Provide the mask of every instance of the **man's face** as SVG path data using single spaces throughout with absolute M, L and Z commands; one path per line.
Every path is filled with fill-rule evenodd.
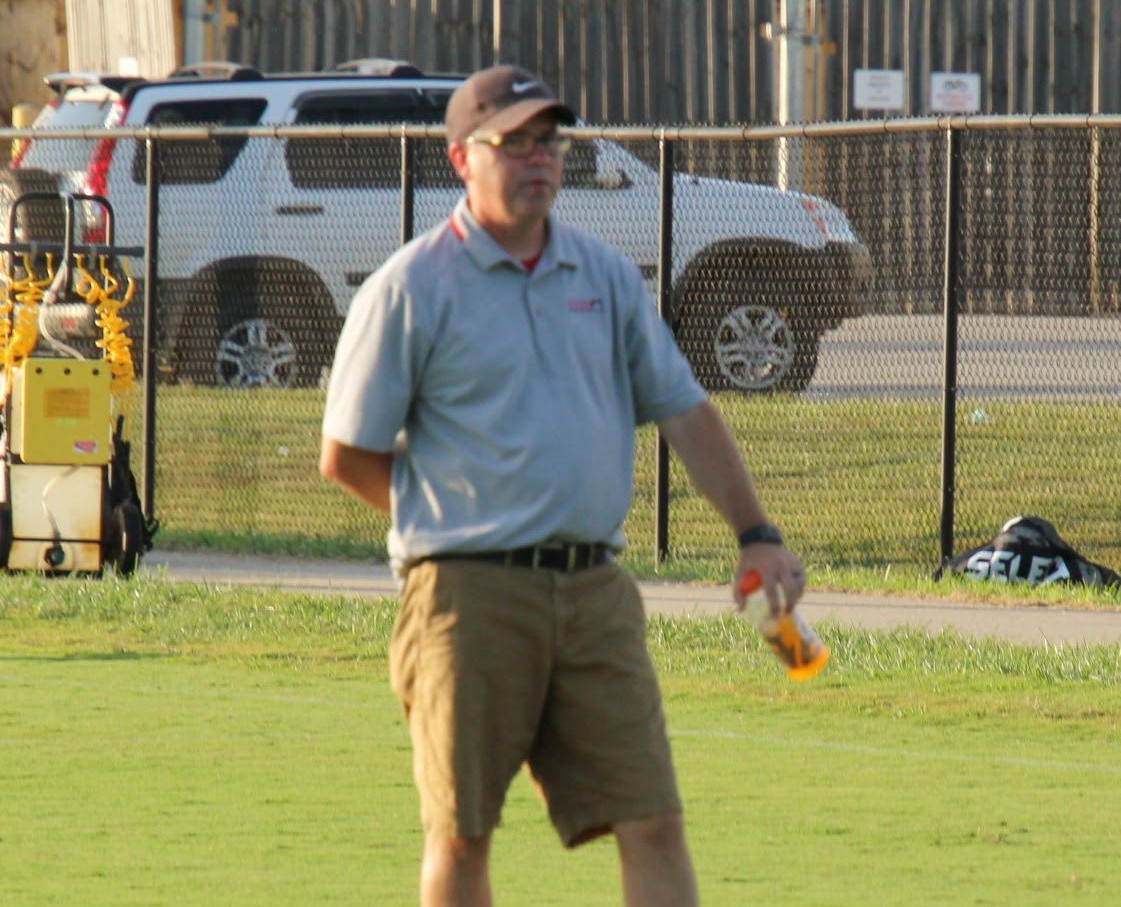
M 449 148 L 449 158 L 466 186 L 473 214 L 483 223 L 495 223 L 509 226 L 541 220 L 549 213 L 561 185 L 565 141 L 557 136 L 557 122 L 551 113 L 545 111 L 510 132 L 499 135 L 482 133 Z

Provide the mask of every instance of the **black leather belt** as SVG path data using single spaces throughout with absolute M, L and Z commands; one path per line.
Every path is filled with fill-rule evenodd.
M 586 544 L 582 543 L 558 544 L 532 546 L 500 551 L 468 552 L 456 552 L 433 555 L 429 560 L 461 559 L 474 560 L 511 567 L 552 570 L 571 573 L 602 565 L 612 560 L 610 547 L 600 543 Z

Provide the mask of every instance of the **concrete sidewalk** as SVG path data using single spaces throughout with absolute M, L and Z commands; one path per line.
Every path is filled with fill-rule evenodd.
M 810 624 L 827 620 L 877 630 L 909 625 L 934 634 L 946 628 L 977 638 L 993 637 L 1020 643 L 1039 644 L 1121 643 L 1121 612 L 1076 610 L 1051 606 L 997 606 L 951 602 L 942 600 L 814 591 L 810 590 L 799 607 Z M 386 565 L 353 561 L 315 560 L 208 552 L 168 552 L 156 550 L 143 557 L 140 571 L 173 581 L 196 582 L 219 586 L 252 586 L 312 592 L 379 597 L 397 595 L 396 583 Z M 720 585 L 641 581 L 641 586 L 648 613 L 704 617 L 733 613 L 730 585 Z

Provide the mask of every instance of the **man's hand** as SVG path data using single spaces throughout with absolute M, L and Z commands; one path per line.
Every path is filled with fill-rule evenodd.
M 783 545 L 761 542 L 745 546 L 741 551 L 733 586 L 734 599 L 738 610 L 742 611 L 745 607 L 745 598 L 741 590 L 743 576 L 754 569 L 759 574 L 772 614 L 778 614 L 780 609 L 791 610 L 805 591 L 805 574 L 800 559 Z

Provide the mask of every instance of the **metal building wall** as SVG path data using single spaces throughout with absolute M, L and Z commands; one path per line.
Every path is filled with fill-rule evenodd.
M 1116 50 L 1121 32 L 1121 4 L 1107 0 L 816 0 L 825 33 L 837 43 L 837 53 L 825 60 L 828 119 L 847 119 L 870 115 L 852 108 L 852 71 L 857 68 L 905 70 L 905 115 L 929 114 L 930 72 L 948 71 L 980 73 L 983 114 L 1118 112 L 1121 108 L 1121 60 Z
M 905 70 L 907 116 L 928 114 L 930 72 L 967 71 L 982 74 L 982 113 L 1115 112 L 1121 109 L 1121 5 L 1107 0 L 353 0 L 206 0 L 206 55 L 274 70 L 323 68 L 360 56 L 408 58 L 425 70 L 467 72 L 498 60 L 519 62 L 550 79 L 587 120 L 602 123 L 699 123 L 770 122 L 775 121 L 775 31 L 769 38 L 761 26 L 777 20 L 783 3 L 800 15 L 803 30 L 788 37 L 804 83 L 803 120 L 839 120 L 884 114 L 856 110 L 852 102 L 853 71 L 862 68 Z
M 103 72 L 123 72 L 127 74 L 164 75 L 177 66 L 177 9 L 173 0 L 66 0 L 66 10 L 68 67 L 73 70 Z
M 205 51 L 209 58 L 233 60 L 269 70 L 327 69 L 344 60 L 371 55 L 407 59 L 427 71 L 468 72 L 497 61 L 517 62 L 543 74 L 590 121 L 611 123 L 757 121 L 771 119 L 770 47 L 753 36 L 754 23 L 767 19 L 773 0 L 534 0 L 210 0 L 206 14 Z

